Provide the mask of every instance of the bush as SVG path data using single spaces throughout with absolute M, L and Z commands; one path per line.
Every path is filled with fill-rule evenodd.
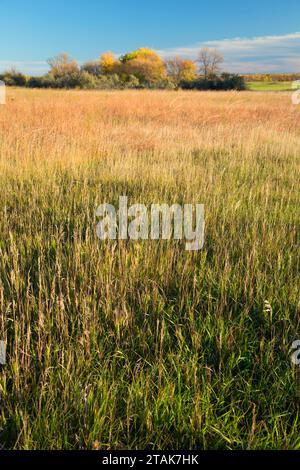
M 181 75 L 186 80 L 176 81 L 172 75 L 167 76 L 165 64 L 154 51 L 146 48 L 141 48 L 134 53 L 138 55 L 126 54 L 118 61 L 109 53 L 103 55 L 100 61 L 88 62 L 81 67 L 66 54 L 61 54 L 48 61 L 52 69 L 46 75 L 38 77 L 27 77 L 13 69 L 0 75 L 0 79 L 10 86 L 27 86 L 31 88 L 78 89 L 139 89 L 143 88 L 154 89 L 175 89 L 179 88 L 201 90 L 246 90 L 245 78 L 235 74 L 225 73 L 208 78 L 196 78 L 192 80 L 187 76 Z M 183 65 L 188 66 L 190 72 L 192 62 L 176 60 L 172 62 L 173 72 L 182 73 Z
M 214 77 L 206 80 L 203 78 L 191 81 L 181 81 L 179 85 L 181 89 L 193 90 L 191 89 L 198 90 L 246 90 L 246 85 L 245 81 L 243 77 L 235 74 L 224 73 L 219 77 Z
M 89 61 L 91 62 L 86 62 L 86 63 L 82 65 L 81 70 L 83 72 L 87 72 L 92 75 L 97 77 L 101 75 L 101 66 L 99 61 Z
M 27 86 L 30 88 L 56 88 L 56 82 L 54 78 L 54 77 L 49 74 L 41 77 L 31 77 L 28 81 Z
M 166 79 L 158 81 L 157 83 L 148 85 L 148 88 L 154 89 L 169 90 L 175 90 L 177 87 L 173 80 L 169 77 L 166 78 Z
M 87 72 L 77 72 L 68 74 L 62 77 L 54 77 L 51 73 L 41 77 L 31 77 L 28 82 L 28 88 L 65 88 L 69 89 L 73 88 L 88 89 L 93 89 L 97 88 L 97 80 L 94 76 Z
M 131 88 L 135 88 L 139 87 L 139 81 L 135 78 L 137 77 L 121 77 L 117 74 L 113 74 L 111 75 L 102 75 L 98 78 L 97 83 L 97 88 L 100 89 L 118 89 Z
M 96 88 L 99 89 L 110 89 L 121 88 L 120 84 L 120 80 L 118 76 L 119 75 L 110 75 L 112 76 L 104 75 L 100 75 L 97 79 L 96 84 Z
M 82 71 L 78 74 L 77 81 L 77 86 L 82 89 L 93 89 L 97 88 L 97 78 L 93 75 L 90 73 L 86 71 Z
M 0 79 L 8 86 L 17 86 L 19 87 L 26 86 L 28 81 L 27 77 L 23 74 L 19 72 L 12 70 L 11 71 L 3 72 L 5 73 L 0 76 Z
M 132 75 L 129 75 L 129 76 L 126 81 L 125 83 L 124 81 L 124 87 L 132 89 L 136 89 L 141 88 L 141 85 L 139 80 L 136 76 Z
M 244 77 L 241 76 L 237 74 L 222 73 L 221 78 L 223 81 L 224 89 L 230 90 L 231 89 L 237 90 L 239 91 L 246 90 L 246 83 Z
M 76 72 L 72 73 L 60 78 L 60 79 L 56 80 L 59 88 L 68 88 L 93 89 L 97 88 L 97 82 L 96 78 L 89 73 L 85 71 L 81 72 Z

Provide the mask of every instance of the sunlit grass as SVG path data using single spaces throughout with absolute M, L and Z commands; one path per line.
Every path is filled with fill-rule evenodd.
M 98 92 L 13 90 L 9 91 L 7 105 L 0 107 L 0 207 L 1 211 L 0 278 L 1 337 L 7 341 L 8 364 L 0 370 L 0 443 L 5 448 L 28 449 L 113 449 L 118 448 L 211 449 L 299 448 L 299 404 L 296 397 L 295 374 L 290 362 L 290 344 L 299 337 L 299 203 L 300 107 L 293 106 L 288 94 L 163 92 L 155 91 Z M 122 194 L 128 195 L 130 203 L 205 203 L 206 241 L 202 252 L 188 253 L 179 242 L 100 242 L 96 236 L 96 207 L 103 202 L 116 203 Z
M 247 85 L 248 89 L 254 91 L 292 91 L 293 87 L 292 86 L 293 82 L 285 81 L 281 82 L 281 81 L 266 82 L 262 81 L 261 82 L 257 82 L 253 81 L 255 82 L 248 82 Z

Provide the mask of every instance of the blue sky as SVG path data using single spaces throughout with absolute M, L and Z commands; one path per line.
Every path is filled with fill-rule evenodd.
M 216 47 L 225 55 L 225 69 L 237 72 L 285 72 L 300 71 L 300 0 L 210 0 L 188 0 L 154 0 L 145 2 L 141 0 L 115 0 L 113 2 L 98 0 L 16 0 L 12 1 L 0 0 L 0 71 L 12 66 L 28 73 L 39 74 L 47 70 L 46 59 L 62 51 L 67 52 L 80 62 L 97 58 L 103 51 L 112 50 L 117 54 L 143 46 L 151 47 L 159 51 L 164 57 L 178 54 L 195 59 L 198 50 L 203 46 Z

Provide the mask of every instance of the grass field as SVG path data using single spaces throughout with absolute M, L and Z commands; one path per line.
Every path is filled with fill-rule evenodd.
M 299 401 L 297 397 L 296 368 L 290 364 L 291 344 L 300 335 L 299 272 L 299 209 L 300 107 L 292 106 L 290 94 L 273 93 L 126 91 L 122 92 L 42 91 L 10 89 L 6 106 L 0 106 L 0 231 L 0 337 L 7 342 L 7 364 L 0 369 L 0 441 L 2 448 L 29 449 L 300 449 Z M 176 241 L 102 242 L 96 236 L 96 207 L 103 202 L 116 204 L 121 194 L 128 195 L 130 203 L 205 203 L 206 235 L 204 250 L 189 253 Z
M 292 86 L 293 82 L 285 81 L 281 82 L 277 81 L 271 82 L 266 82 L 260 81 L 262 82 L 257 82 L 253 81 L 255 82 L 248 82 L 247 85 L 249 90 L 254 91 L 291 91 L 293 90 Z

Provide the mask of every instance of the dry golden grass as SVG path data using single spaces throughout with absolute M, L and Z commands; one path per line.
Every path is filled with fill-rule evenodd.
M 9 89 L 7 107 L 1 107 L 0 115 L 1 131 L 1 162 L 5 164 L 11 161 L 18 164 L 34 162 L 80 161 L 116 155 L 126 165 L 128 159 L 121 156 L 125 153 L 130 157 L 142 155 L 146 152 L 155 158 L 163 153 L 174 162 L 174 155 L 183 153 L 187 154 L 195 150 L 230 149 L 243 151 L 245 158 L 256 152 L 258 145 L 261 151 L 276 149 L 276 153 L 296 155 L 299 150 L 299 134 L 300 114 L 298 106 L 292 106 L 290 94 L 270 93 L 205 92 L 135 91 L 110 92 L 62 91 L 40 91 Z M 155 162 L 164 167 L 164 160 Z
M 7 105 L 0 107 L 0 208 L 1 212 L 0 273 L 0 333 L 7 342 L 8 363 L 0 372 L 0 441 L 5 448 L 209 448 L 299 448 L 299 414 L 295 394 L 295 376 L 290 364 L 290 346 L 299 332 L 299 255 L 298 251 L 299 203 L 300 107 L 293 106 L 289 93 L 132 91 L 95 92 L 9 89 Z M 97 239 L 95 209 L 102 202 L 116 203 L 121 194 L 128 194 L 131 203 L 196 202 L 206 204 L 206 239 L 203 251 L 189 254 L 176 242 L 102 243 Z

